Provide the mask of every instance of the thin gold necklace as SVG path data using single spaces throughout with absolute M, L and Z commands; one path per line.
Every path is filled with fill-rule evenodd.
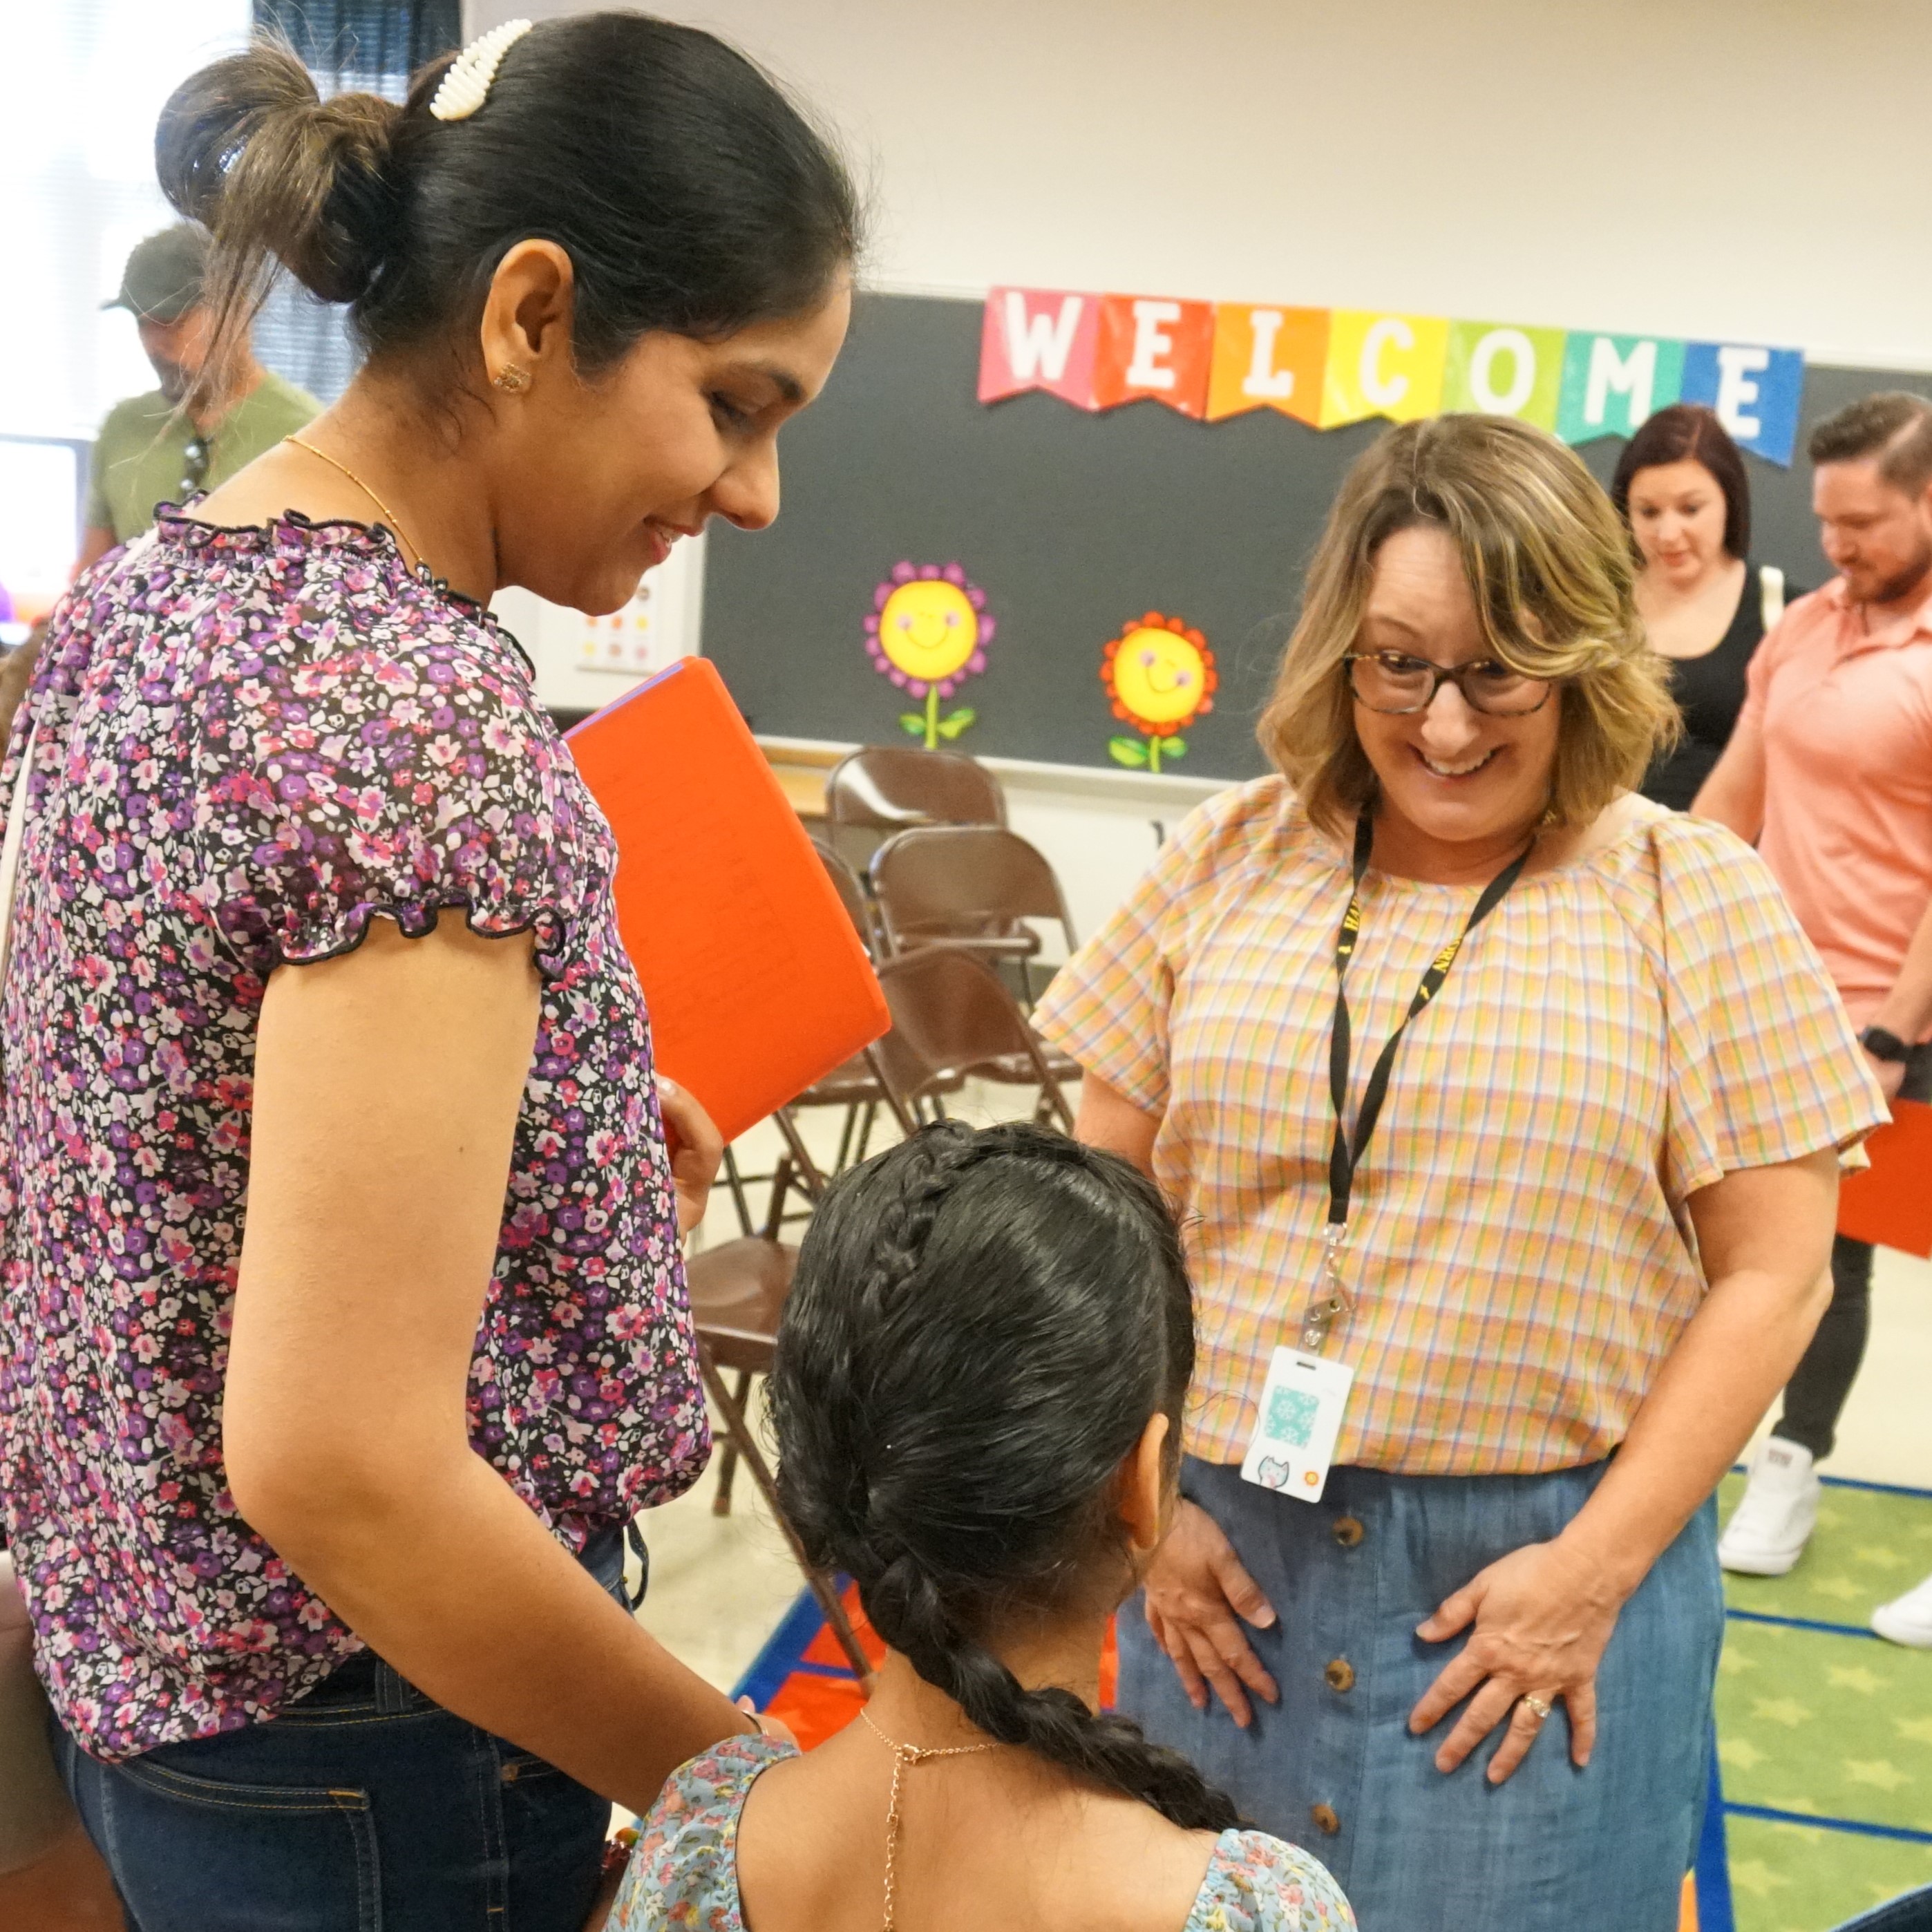
M 997 1741 L 970 1746 L 928 1750 L 898 1742 L 886 1735 L 862 1707 L 860 1714 L 864 1723 L 894 1754 L 894 1766 L 886 1822 L 884 1932 L 896 1932 L 895 1897 L 896 1848 L 902 1828 L 900 1803 L 902 1774 L 906 1767 L 929 1760 L 980 1754 L 997 1748 Z
M 406 545 L 419 565 L 425 560 L 422 548 L 410 537 L 399 517 L 362 477 L 357 475 L 349 466 L 297 434 L 290 434 L 284 440 L 325 461 L 342 474 L 374 502 L 401 542 Z

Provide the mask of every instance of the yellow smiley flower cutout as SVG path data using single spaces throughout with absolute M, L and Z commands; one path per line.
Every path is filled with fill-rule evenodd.
M 1218 680 L 1214 655 L 1202 632 L 1177 618 L 1150 611 L 1128 625 L 1103 652 L 1100 674 L 1116 717 L 1138 728 L 1145 738 L 1118 735 L 1109 741 L 1109 754 L 1121 765 L 1159 772 L 1163 761 L 1185 755 L 1187 743 L 1180 734 L 1198 716 L 1212 710 Z
M 985 610 L 985 593 L 968 580 L 957 562 L 943 566 L 901 562 L 874 592 L 873 611 L 865 620 L 866 649 L 875 668 L 914 698 L 925 700 L 923 711 L 902 713 L 901 727 L 934 749 L 941 738 L 952 740 L 974 722 L 976 714 L 970 706 L 940 715 L 940 701 L 950 698 L 958 684 L 986 668 L 985 647 L 994 634 L 994 619 Z

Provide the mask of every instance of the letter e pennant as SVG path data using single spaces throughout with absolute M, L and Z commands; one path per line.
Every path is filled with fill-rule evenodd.
M 1094 406 L 1102 410 L 1148 398 L 1160 401 L 1186 416 L 1198 418 L 1204 415 L 1214 332 L 1214 308 L 1210 303 L 1162 298 L 1109 296 L 1102 299 L 1094 386 Z

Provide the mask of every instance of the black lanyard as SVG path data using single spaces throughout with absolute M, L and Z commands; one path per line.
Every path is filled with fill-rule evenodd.
M 1439 992 L 1465 941 L 1508 893 L 1522 871 L 1532 848 L 1528 847 L 1484 889 L 1460 934 L 1438 954 L 1424 976 L 1404 1017 L 1388 1040 L 1370 1072 L 1352 1145 L 1345 1127 L 1352 1050 L 1350 1019 L 1344 984 L 1346 967 L 1354 950 L 1363 918 L 1360 895 L 1373 844 L 1373 820 L 1366 808 L 1358 819 L 1354 841 L 1352 894 L 1336 939 L 1334 955 L 1336 989 L 1330 1056 L 1330 1084 L 1335 1126 L 1330 1163 L 1329 1229 L 1334 1238 L 1348 1220 L 1353 1180 L 1382 1108 L 1397 1048 L 1407 1026 Z

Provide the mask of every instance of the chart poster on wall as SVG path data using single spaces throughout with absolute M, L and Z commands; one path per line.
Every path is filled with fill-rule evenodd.
M 1571 443 L 1631 434 L 1655 411 L 1680 400 L 1709 406 L 1742 447 L 1781 467 L 1792 461 L 1804 380 L 1804 356 L 1798 349 L 1570 330 L 1532 322 L 1459 320 L 1403 313 L 1000 287 L 988 294 L 983 315 L 978 395 L 987 405 L 1037 389 L 1090 412 L 1150 400 L 1206 424 L 1269 409 L 1324 430 L 1378 418 L 1402 422 L 1453 411 L 1496 413 L 1534 424 Z
M 975 722 L 977 713 L 970 706 L 943 712 L 940 707 L 963 682 L 986 668 L 986 647 L 995 634 L 995 619 L 987 611 L 985 593 L 968 579 L 959 562 L 916 564 L 902 560 L 874 591 L 873 609 L 863 620 L 866 650 L 876 670 L 922 705 L 899 716 L 900 728 L 931 750 L 957 738 Z

